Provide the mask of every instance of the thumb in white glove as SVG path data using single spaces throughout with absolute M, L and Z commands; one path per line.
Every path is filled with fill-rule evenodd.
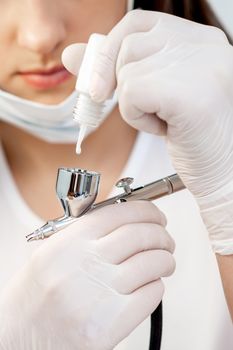
M 137 10 L 129 13 L 122 20 L 108 35 L 96 63 L 90 92 L 94 100 L 101 101 L 107 98 L 117 86 L 119 101 L 119 108 L 124 119 L 135 128 L 160 135 L 166 134 L 170 153 L 175 167 L 185 184 L 196 198 L 200 207 L 202 216 L 209 232 L 214 251 L 221 254 L 233 254 L 233 248 L 233 137 L 233 49 L 223 32 L 216 28 L 202 25 L 173 16 L 161 13 Z M 71 49 L 69 55 L 69 65 L 72 66 Z
M 173 257 L 174 243 L 165 230 L 166 221 L 163 214 L 151 203 L 141 201 L 109 206 L 80 218 L 78 222 L 47 240 L 34 255 L 32 260 L 6 289 L 0 300 L 0 350 L 30 350 L 34 349 L 53 350 L 77 349 L 84 350 L 109 350 L 114 347 L 125 337 L 155 309 L 161 300 L 164 288 L 160 278 L 172 274 L 175 265 Z

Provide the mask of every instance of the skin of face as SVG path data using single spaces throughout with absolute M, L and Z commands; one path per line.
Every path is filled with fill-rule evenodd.
M 30 71 L 44 71 L 62 66 L 61 59 L 61 55 L 64 48 L 69 45 L 76 42 L 87 42 L 90 34 L 94 32 L 98 33 L 107 34 L 111 29 L 124 15 L 126 11 L 126 0 L 9 0 L 0 0 L 0 11 L 1 15 L 0 28 L 0 88 L 10 93 L 23 98 L 37 102 L 48 104 L 55 104 L 61 102 L 73 91 L 76 79 L 75 77 L 71 76 L 61 83 L 54 87 L 44 88 L 39 88 L 31 85 L 22 77 L 22 73 Z

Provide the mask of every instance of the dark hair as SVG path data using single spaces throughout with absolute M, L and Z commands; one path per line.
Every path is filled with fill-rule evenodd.
M 211 25 L 218 27 L 226 32 L 223 26 L 219 20 L 209 4 L 208 4 L 207 0 L 135 0 L 135 8 L 141 8 L 147 10 L 159 11 L 164 12 L 171 14 L 204 24 Z M 226 33 L 229 39 L 230 41 L 230 36 Z

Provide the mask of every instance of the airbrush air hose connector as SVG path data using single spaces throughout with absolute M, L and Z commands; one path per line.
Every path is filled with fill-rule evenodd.
M 98 103 L 92 100 L 89 92 L 91 77 L 96 56 L 106 36 L 99 34 L 92 34 L 89 39 L 83 60 L 79 73 L 75 88 L 78 92 L 78 98 L 77 103 L 74 109 L 73 116 L 74 120 L 78 123 L 80 127 L 77 145 L 76 148 L 76 153 L 81 154 L 81 145 L 84 138 L 89 128 L 97 128 L 102 121 L 103 117 L 104 103 Z

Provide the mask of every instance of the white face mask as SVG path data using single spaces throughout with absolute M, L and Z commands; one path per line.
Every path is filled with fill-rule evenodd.
M 73 120 L 72 113 L 77 100 L 77 92 L 75 91 L 61 103 L 54 105 L 49 105 L 33 102 L 13 95 L 2 90 L 0 90 L 0 120 L 2 120 L 12 124 L 41 139 L 47 142 L 54 143 L 75 143 L 77 140 L 79 128 L 76 122 Z M 113 109 L 117 102 L 115 96 L 110 100 L 106 101 L 106 104 L 104 114 L 105 119 Z

